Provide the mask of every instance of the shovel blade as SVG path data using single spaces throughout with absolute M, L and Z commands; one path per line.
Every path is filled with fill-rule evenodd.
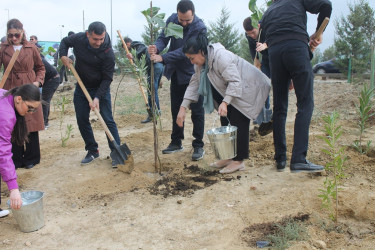
M 113 162 L 120 170 L 124 172 L 129 173 L 134 169 L 134 162 L 133 157 L 129 148 L 125 143 L 120 146 L 114 141 L 113 140 L 113 145 L 115 149 L 114 149 L 110 155 L 111 158 Z

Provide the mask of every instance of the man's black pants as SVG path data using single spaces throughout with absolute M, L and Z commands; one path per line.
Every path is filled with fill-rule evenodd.
M 182 141 L 184 138 L 184 125 L 182 128 L 177 125 L 176 121 L 179 110 L 182 103 L 185 92 L 188 85 L 178 84 L 176 74 L 173 74 L 171 78 L 170 93 L 171 104 L 172 120 L 172 126 L 171 143 L 177 145 L 181 145 Z M 200 147 L 204 146 L 203 138 L 204 134 L 204 117 L 203 98 L 201 95 L 198 102 L 190 104 L 191 113 L 191 117 L 193 124 L 193 137 L 195 138 L 192 143 L 193 148 Z
M 305 163 L 308 148 L 309 134 L 309 128 L 314 107 L 313 92 L 313 81 L 314 77 L 310 60 L 308 45 L 304 42 L 297 40 L 286 40 L 273 45 L 269 49 L 269 53 L 271 72 L 271 76 L 273 88 L 273 131 L 275 151 L 274 159 L 277 161 L 286 161 L 286 149 L 287 151 L 285 129 L 288 106 L 288 94 L 289 80 L 292 78 L 297 99 L 297 111 L 294 128 L 294 143 L 292 153 L 291 163 Z

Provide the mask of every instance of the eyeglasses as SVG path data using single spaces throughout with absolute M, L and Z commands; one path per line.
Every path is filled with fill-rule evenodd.
M 22 33 L 17 33 L 11 34 L 13 33 L 8 33 L 7 36 L 10 40 L 11 39 L 14 37 L 18 39 L 20 38 L 21 34 Z
M 26 105 L 28 109 L 27 112 L 29 113 L 33 113 L 37 111 L 37 108 L 34 107 L 30 105 L 27 105 L 25 101 L 23 100 L 22 100 Z
M 36 40 L 34 38 L 30 38 L 30 42 L 32 40 Z

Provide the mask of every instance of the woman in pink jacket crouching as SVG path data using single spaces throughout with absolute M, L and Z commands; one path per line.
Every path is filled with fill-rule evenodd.
M 12 158 L 12 142 L 22 146 L 28 138 L 28 133 L 24 116 L 35 112 L 41 103 L 39 88 L 32 84 L 26 84 L 12 89 L 8 91 L 0 89 L 0 174 L 3 180 L 7 185 L 10 192 L 10 205 L 12 209 L 19 209 L 22 204 L 21 196 L 18 188 L 16 170 Z M 0 217 L 6 216 L 10 212 L 0 209 Z

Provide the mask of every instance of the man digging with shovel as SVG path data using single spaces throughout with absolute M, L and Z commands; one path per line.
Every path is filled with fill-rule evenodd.
M 89 120 L 90 110 L 95 111 L 100 119 L 103 118 L 105 127 L 107 134 L 108 143 L 111 150 L 112 166 L 115 169 L 119 164 L 123 164 L 130 152 L 125 143 L 120 149 L 121 144 L 117 126 L 112 116 L 110 87 L 113 77 L 115 63 L 115 59 L 109 35 L 107 34 L 105 25 L 100 22 L 94 22 L 89 25 L 87 32 L 82 32 L 63 38 L 60 45 L 59 51 L 62 63 L 69 68 L 72 61 L 67 57 L 68 49 L 72 46 L 76 59 L 76 69 L 79 76 L 82 80 L 77 79 L 81 85 L 83 81 L 82 88 L 77 83 L 74 95 L 74 104 L 78 126 L 81 134 L 85 143 L 85 150 L 88 151 L 86 157 L 81 161 L 81 165 L 85 165 L 90 163 L 99 157 L 98 143 L 95 140 L 91 124 Z M 88 96 L 84 95 L 88 92 Z

